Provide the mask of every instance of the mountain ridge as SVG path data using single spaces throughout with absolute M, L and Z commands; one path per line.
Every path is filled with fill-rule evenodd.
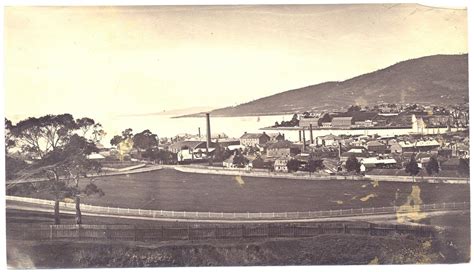
M 411 59 L 399 62 L 384 68 L 341 81 L 330 81 L 295 89 L 284 91 L 235 106 L 220 108 L 209 112 L 214 116 L 250 116 L 299 113 L 306 111 L 337 110 L 358 104 L 362 106 L 380 103 L 413 103 L 436 104 L 440 105 L 461 103 L 468 100 L 468 53 L 455 55 L 434 55 Z M 185 116 L 202 116 L 202 112 Z

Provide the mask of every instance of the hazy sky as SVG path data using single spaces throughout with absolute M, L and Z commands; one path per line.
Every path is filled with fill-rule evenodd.
M 460 9 L 447 9 L 405 4 L 401 5 L 388 4 L 384 5 L 250 6 L 148 7 L 5 7 L 4 43 L 5 57 L 5 90 L 6 116 L 14 119 L 19 116 L 69 112 L 78 115 L 98 116 L 108 114 L 148 113 L 187 107 L 202 106 L 220 107 L 241 103 L 279 92 L 331 80 L 342 80 L 388 66 L 402 60 L 436 54 L 455 54 L 467 52 L 467 11 Z

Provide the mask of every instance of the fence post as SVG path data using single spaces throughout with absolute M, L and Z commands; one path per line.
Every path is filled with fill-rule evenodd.
M 50 240 L 53 240 L 54 236 L 53 235 L 53 226 L 55 225 L 50 225 Z
M 157 217 L 156 216 L 156 211 L 153 211 L 153 218 Z
M 138 215 L 141 215 L 141 211 L 139 207 L 138 211 Z

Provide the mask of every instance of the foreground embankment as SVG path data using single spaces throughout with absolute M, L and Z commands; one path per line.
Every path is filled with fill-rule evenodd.
M 247 241 L 238 240 L 218 241 L 205 241 L 191 242 L 187 241 L 163 242 L 150 244 L 135 242 L 110 242 L 106 243 L 94 242 L 47 241 L 40 242 L 9 241 L 7 246 L 8 266 L 18 268 L 77 268 L 112 267 L 148 267 L 171 266 L 224 266 L 259 265 L 309 265 L 390 264 L 437 263 L 450 263 L 467 262 L 458 251 L 442 242 L 435 240 L 420 239 L 409 236 L 389 237 L 371 237 L 355 235 L 322 235 L 315 238 L 293 239 L 282 238 L 278 239 Z

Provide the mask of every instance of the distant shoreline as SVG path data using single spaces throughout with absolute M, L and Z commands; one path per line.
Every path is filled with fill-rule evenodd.
M 228 114 L 214 114 L 211 112 L 209 112 L 211 117 L 252 117 L 269 116 L 288 115 L 297 114 L 301 114 L 298 112 L 281 112 L 261 113 L 250 113 L 246 114 L 246 113 L 236 115 Z M 206 112 L 202 112 L 198 113 L 176 116 L 170 117 L 173 118 L 193 118 L 204 117 Z

